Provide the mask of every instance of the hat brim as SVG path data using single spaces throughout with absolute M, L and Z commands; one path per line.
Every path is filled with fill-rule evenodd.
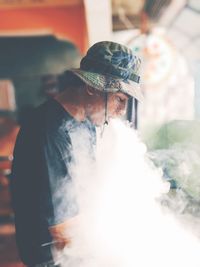
M 96 89 L 101 91 L 112 92 L 117 92 L 119 91 L 123 93 L 127 94 L 132 97 L 133 97 L 139 101 L 142 102 L 144 98 L 139 84 L 133 81 L 129 80 L 125 82 L 117 77 L 109 75 L 104 75 L 97 73 L 86 71 L 79 69 L 70 69 L 69 71 L 76 75 L 77 76 L 83 81 L 87 84 Z M 108 83 L 109 80 L 114 81 L 112 80 L 117 81 L 117 87 L 113 86 L 113 84 L 109 88 Z

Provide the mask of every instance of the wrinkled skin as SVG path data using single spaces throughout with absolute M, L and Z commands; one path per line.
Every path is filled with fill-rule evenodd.
M 105 121 L 105 111 L 106 107 L 105 102 L 106 102 L 105 95 L 101 92 L 95 91 L 95 93 L 91 95 L 91 99 L 88 100 L 91 102 L 86 105 L 86 114 L 89 119 L 96 125 L 102 125 Z M 128 99 L 127 95 L 120 92 L 116 92 L 118 93 L 107 93 L 107 119 L 120 117 L 124 115 L 126 111 Z

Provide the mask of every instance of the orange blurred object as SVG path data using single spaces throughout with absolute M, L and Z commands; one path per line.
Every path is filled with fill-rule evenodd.
M 10 173 L 12 161 L 13 152 L 14 146 L 19 129 L 19 127 L 14 120 L 4 117 L 0 117 L 0 182 L 2 186 L 8 185 L 7 184 L 6 175 Z
M 80 50 L 83 54 L 88 48 L 88 38 L 86 20 L 84 6 L 81 0 L 78 4 L 74 4 L 59 6 L 59 4 L 52 6 L 27 7 L 20 6 L 20 2 L 17 7 L 5 8 L 7 7 L 0 6 L 0 35 L 5 36 L 24 36 L 43 35 L 52 34 L 59 38 L 64 39 L 70 41 L 76 45 Z

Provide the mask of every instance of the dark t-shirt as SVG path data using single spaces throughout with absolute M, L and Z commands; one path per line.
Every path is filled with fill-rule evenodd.
M 83 138 L 82 143 L 86 146 L 89 156 L 93 157 L 93 149 L 95 142 L 95 127 L 87 120 L 83 122 L 78 122 L 67 113 L 65 109 L 56 101 L 52 99 L 37 108 L 23 124 L 18 135 L 14 151 L 14 156 L 11 180 L 11 191 L 13 207 L 15 213 L 16 235 L 16 239 L 21 259 L 26 264 L 30 265 L 52 260 L 51 245 L 47 245 L 52 242 L 48 227 L 54 225 L 61 223 L 77 214 L 78 209 L 75 197 L 72 193 L 73 178 L 70 172 L 70 165 L 76 163 L 76 155 L 73 153 L 74 147 L 78 148 L 78 140 L 79 133 L 84 132 Z

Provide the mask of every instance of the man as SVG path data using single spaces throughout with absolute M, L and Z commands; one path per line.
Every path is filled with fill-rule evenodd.
M 69 230 L 79 212 L 75 199 L 63 197 L 66 192 L 62 190 L 71 186 L 74 177 L 70 172 L 70 164 L 77 161 L 73 152 L 77 144 L 73 137 L 73 133 L 85 129 L 89 141 L 83 140 L 83 145 L 90 151 L 88 155 L 92 155 L 95 142 L 95 127 L 108 123 L 110 118 L 115 118 L 124 114 L 129 97 L 141 98 L 138 73 L 140 65 L 140 59 L 133 55 L 132 51 L 126 47 L 116 43 L 106 41 L 97 43 L 90 48 L 85 56 L 81 61 L 79 69 L 70 69 L 61 76 L 61 85 L 62 91 L 55 98 L 48 101 L 36 109 L 28 120 L 22 126 L 15 145 L 11 187 L 13 206 L 15 213 L 16 237 L 21 259 L 27 266 L 57 266 L 53 258 L 51 246 L 53 243 L 59 251 L 70 244 Z

